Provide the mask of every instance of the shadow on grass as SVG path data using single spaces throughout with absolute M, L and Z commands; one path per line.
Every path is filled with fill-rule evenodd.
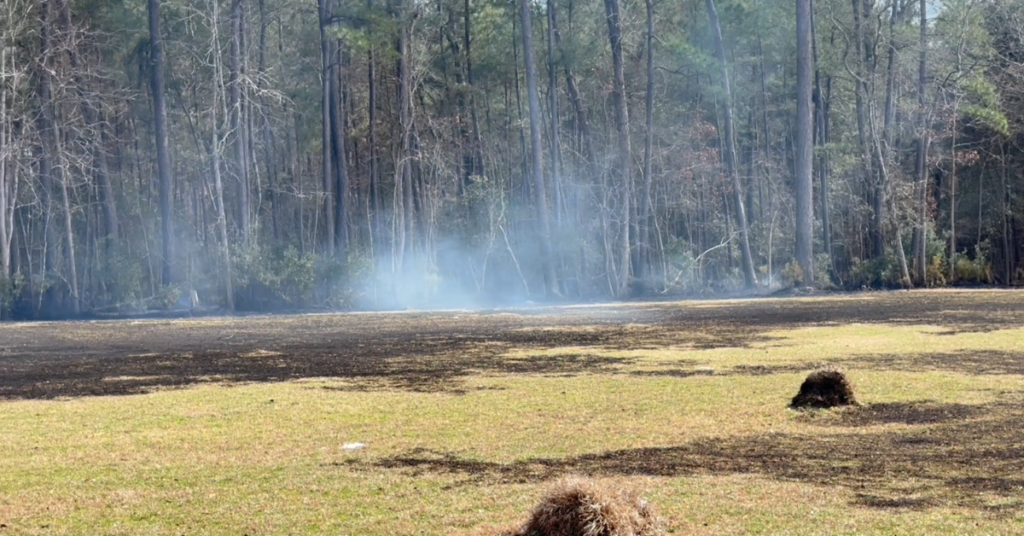
M 703 439 L 672 447 L 627 449 L 562 458 L 533 458 L 507 464 L 465 458 L 449 453 L 418 450 L 372 462 L 348 461 L 343 464 L 357 470 L 399 470 L 415 475 L 429 473 L 455 475 L 459 484 L 480 485 L 537 482 L 569 474 L 596 476 L 664 476 L 757 474 L 781 480 L 848 488 L 855 494 L 852 503 L 871 508 L 924 508 L 943 505 L 955 507 L 1017 512 L 1015 503 L 993 499 L 1019 499 L 1024 486 L 1024 431 L 1020 426 L 1024 412 L 1018 405 L 996 404 L 968 410 L 958 405 L 943 406 L 930 401 L 917 404 L 881 405 L 868 409 L 850 423 L 855 426 L 909 421 L 920 426 L 903 429 L 862 432 L 855 431 L 803 434 L 771 434 Z

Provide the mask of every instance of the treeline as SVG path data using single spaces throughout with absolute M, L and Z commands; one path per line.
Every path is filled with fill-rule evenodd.
M 194 306 L 254 310 L 307 307 L 461 306 L 555 298 L 586 299 L 637 295 L 767 290 L 798 284 L 845 288 L 926 287 L 960 284 L 1024 285 L 1024 149 L 1024 3 L 1019 0 L 796 0 L 429 0 L 0 0 L 0 316 L 30 318 Z

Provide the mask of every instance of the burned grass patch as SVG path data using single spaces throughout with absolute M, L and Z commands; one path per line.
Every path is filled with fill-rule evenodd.
M 421 347 L 418 355 L 410 348 L 383 355 L 355 356 L 318 351 L 278 352 L 255 359 L 246 354 L 230 352 L 203 352 L 184 355 L 128 356 L 98 360 L 86 360 L 8 367 L 0 381 L 0 398 L 48 399 L 66 397 L 140 394 L 163 388 L 172 388 L 211 382 L 229 384 L 260 382 L 275 382 L 312 378 L 342 378 L 350 381 L 344 390 L 367 391 L 396 389 L 417 392 L 436 392 L 463 393 L 463 381 L 467 376 L 482 374 L 531 374 L 557 376 L 571 376 L 584 373 L 611 373 L 630 363 L 630 359 L 578 353 L 570 353 L 509 358 L 500 354 L 505 348 L 489 347 L 485 349 L 455 345 L 455 348 Z
M 347 379 L 368 389 L 394 388 L 418 391 L 457 390 L 460 379 L 472 373 L 545 374 L 614 373 L 630 363 L 599 356 L 600 351 L 638 351 L 669 348 L 695 349 L 744 348 L 771 340 L 770 333 L 781 329 L 854 323 L 928 324 L 962 332 L 1024 325 L 1024 301 L 1012 292 L 956 292 L 910 293 L 895 292 L 842 297 L 671 303 L 634 303 L 585 307 L 546 307 L 501 313 L 467 312 L 269 316 L 172 321 L 115 321 L 0 325 L 0 398 L 23 399 L 135 394 L 202 383 L 273 382 L 322 377 Z M 956 353 L 855 358 L 849 366 L 891 367 L 895 370 L 947 370 L 972 374 L 1024 374 L 1024 353 L 992 352 L 974 355 Z M 806 370 L 806 366 L 783 363 L 734 367 L 715 373 L 759 375 Z M 703 375 L 703 371 L 678 366 L 648 373 L 676 377 Z M 509 348 L 531 357 L 519 360 L 502 359 Z M 540 357 L 554 349 L 564 349 L 564 356 Z
M 574 474 L 596 477 L 643 476 L 666 477 L 705 475 L 757 474 L 779 480 L 845 488 L 855 493 L 852 504 L 874 508 L 923 508 L 941 506 L 992 511 L 992 498 L 1020 499 L 1024 485 L 1024 430 L 1018 425 L 1024 418 L 1024 407 L 1001 403 L 971 410 L 954 405 L 923 405 L 914 409 L 897 405 L 884 405 L 859 417 L 853 412 L 853 424 L 904 424 L 910 421 L 920 427 L 838 432 L 776 433 L 701 439 L 675 446 L 615 450 L 558 458 L 530 458 L 506 464 L 462 457 L 457 454 L 432 451 L 414 451 L 369 462 L 351 462 L 355 469 L 404 471 L 414 475 L 429 473 L 453 475 L 463 484 L 486 485 L 539 482 Z
M 1024 351 L 971 350 L 971 351 L 935 352 L 900 354 L 863 355 L 841 360 L 840 363 L 849 367 L 881 369 L 905 372 L 931 372 L 938 371 L 969 375 L 1024 375 Z
M 869 426 L 889 424 L 928 425 L 957 422 L 981 417 L 991 410 L 991 407 L 953 403 L 941 403 L 933 401 L 919 401 L 915 402 L 900 402 L 872 404 L 838 413 L 836 419 L 820 419 L 815 422 L 830 423 L 843 426 Z

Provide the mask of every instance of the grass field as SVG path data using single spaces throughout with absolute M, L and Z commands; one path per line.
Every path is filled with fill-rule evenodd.
M 836 297 L 582 306 L 509 311 L 318 315 L 119 322 L 0 324 L 0 534 L 172 535 L 359 534 L 483 534 L 522 521 L 552 480 L 575 473 L 638 490 L 662 513 L 671 533 L 685 535 L 1024 534 L 1024 293 L 1005 291 L 890 292 Z M 824 364 L 840 365 L 853 381 L 863 408 L 796 413 L 786 407 L 806 373 Z M 357 442 L 367 447 L 349 451 L 343 445 Z

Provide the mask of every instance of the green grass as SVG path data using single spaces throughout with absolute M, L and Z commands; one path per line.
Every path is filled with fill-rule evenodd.
M 777 328 L 746 345 L 703 349 L 690 345 L 637 349 L 594 347 L 508 348 L 506 360 L 582 352 L 598 358 L 630 358 L 612 366 L 573 374 L 515 374 L 491 371 L 465 376 L 458 392 L 421 392 L 378 386 L 362 390 L 358 379 L 318 378 L 276 383 L 202 385 L 129 396 L 0 401 L 0 534 L 424 534 L 481 533 L 522 520 L 552 479 L 578 472 L 643 491 L 677 534 L 895 534 L 1018 534 L 1024 531 L 1024 423 L 1023 378 L 1011 365 L 1024 357 L 1024 328 L 951 334 L 947 325 L 876 323 Z M 846 369 L 867 408 L 802 414 L 785 408 L 808 370 L 828 362 Z M 989 354 L 1007 361 L 1006 370 L 978 370 Z M 343 450 L 348 442 L 366 442 L 364 450 Z

